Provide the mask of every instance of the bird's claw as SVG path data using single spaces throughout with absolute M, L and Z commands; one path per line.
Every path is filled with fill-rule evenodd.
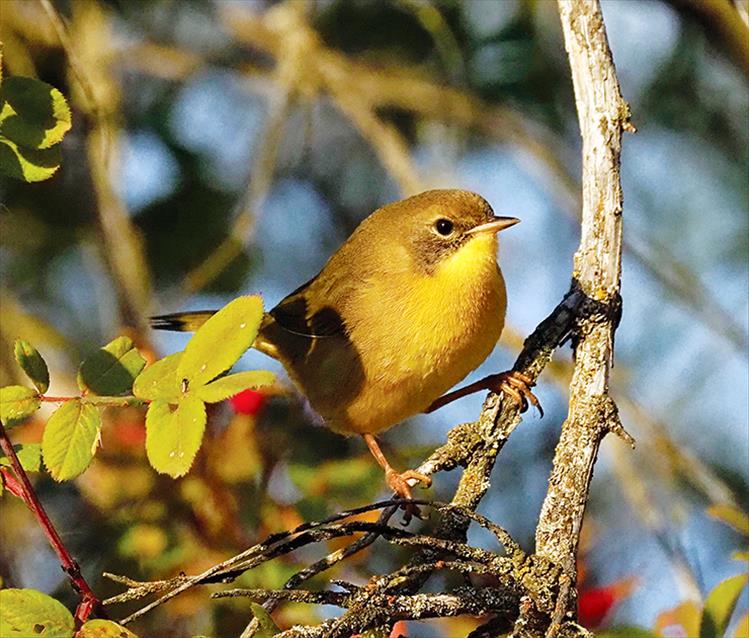
M 510 397 L 516 404 L 520 406 L 520 411 L 525 412 L 528 408 L 529 402 L 538 410 L 540 417 L 543 417 L 544 413 L 540 403 L 530 388 L 535 386 L 535 382 L 528 376 L 520 372 L 512 370 L 500 373 L 495 376 L 494 380 L 494 391 L 498 393 L 503 393 Z
M 414 470 L 408 470 L 400 473 L 390 467 L 385 473 L 386 480 L 388 485 L 398 496 L 407 501 L 413 500 L 412 487 L 408 482 L 411 480 L 421 483 L 424 488 L 430 487 L 432 482 L 431 478 Z M 407 525 L 414 516 L 418 518 L 423 519 L 422 513 L 416 504 L 407 502 L 402 505 L 404 512 L 403 523 Z

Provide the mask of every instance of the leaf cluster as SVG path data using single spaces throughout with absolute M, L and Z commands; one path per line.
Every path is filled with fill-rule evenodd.
M 28 182 L 35 182 L 48 179 L 57 171 L 61 162 L 60 143 L 72 124 L 71 111 L 63 94 L 56 88 L 35 78 L 19 76 L 2 77 L 2 61 L 0 57 L 0 171 L 12 177 Z
M 275 377 L 268 371 L 250 371 L 224 375 L 255 340 L 263 315 L 262 300 L 256 296 L 245 296 L 232 301 L 202 326 L 188 343 L 184 351 L 172 354 L 146 367 L 146 362 L 129 337 L 118 337 L 86 358 L 79 367 L 77 381 L 81 394 L 75 397 L 59 398 L 44 396 L 49 387 L 49 371 L 44 359 L 30 343 L 18 339 L 14 349 L 15 358 L 35 387 L 16 385 L 0 388 L 0 419 L 6 428 L 14 427 L 36 412 L 44 401 L 61 401 L 62 405 L 53 412 L 45 426 L 41 444 L 24 444 L 16 447 L 18 458 L 26 471 L 38 471 L 42 460 L 53 479 L 60 481 L 76 478 L 89 466 L 99 446 L 102 426 L 102 411 L 106 408 L 148 404 L 146 419 L 146 450 L 149 462 L 156 471 L 176 478 L 188 472 L 201 445 L 206 423 L 206 403 L 220 402 L 246 389 L 270 385 Z M 9 460 L 2 456 L 0 464 L 8 466 Z

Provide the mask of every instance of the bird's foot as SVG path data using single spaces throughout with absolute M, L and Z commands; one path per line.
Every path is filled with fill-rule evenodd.
M 497 393 L 503 393 L 510 397 L 520 408 L 520 412 L 525 412 L 531 403 L 538 411 L 542 418 L 544 413 L 540 403 L 537 398 L 530 389 L 535 385 L 534 381 L 526 375 L 517 371 L 511 370 L 487 377 L 490 389 Z
M 362 436 L 372 454 L 384 471 L 387 484 L 399 497 L 408 501 L 412 500 L 411 482 L 422 483 L 424 487 L 429 487 L 432 481 L 430 477 L 413 470 L 408 470 L 399 474 L 389 463 L 373 434 L 363 434 Z M 402 506 L 405 513 L 403 523 L 407 525 L 413 516 L 422 518 L 419 508 L 413 503 L 405 502 Z
M 475 382 L 441 396 L 428 407 L 425 412 L 431 412 L 458 399 L 478 391 L 489 390 L 498 394 L 503 392 L 512 399 L 519 407 L 521 412 L 527 411 L 530 402 L 537 410 L 542 418 L 543 410 L 538 400 L 530 390 L 535 384 L 531 378 L 520 372 L 513 370 L 487 376 Z
M 431 478 L 414 470 L 409 470 L 399 473 L 391 467 L 385 470 L 385 475 L 388 486 L 400 497 L 409 500 L 413 498 L 412 491 L 412 486 L 408 481 L 415 481 L 418 483 L 422 483 L 424 488 L 430 487 L 432 482 Z
M 414 470 L 409 470 L 399 473 L 391 467 L 385 469 L 385 476 L 388 486 L 400 497 L 408 501 L 413 500 L 411 480 L 422 484 L 423 488 L 428 488 L 432 482 L 431 478 Z M 403 523 L 407 525 L 410 521 L 412 517 L 423 518 L 421 511 L 415 503 L 404 503 L 402 506 L 404 513 Z

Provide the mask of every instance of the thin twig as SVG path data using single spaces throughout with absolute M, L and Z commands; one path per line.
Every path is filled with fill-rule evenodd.
M 284 585 L 284 589 L 291 589 L 298 588 L 302 583 L 323 572 L 372 545 L 381 535 L 377 532 L 370 532 L 357 539 L 345 547 L 334 551 L 289 578 Z M 260 626 L 259 620 L 254 616 L 242 633 L 240 638 L 252 638 Z M 398 509 L 397 505 L 383 509 L 377 523 L 385 526 Z M 279 601 L 271 599 L 262 604 L 269 613 L 275 609 Z
M 276 550 L 278 544 L 301 534 L 368 511 L 402 505 L 402 499 L 377 502 L 338 513 L 321 521 L 305 522 L 293 530 L 287 530 L 273 534 L 260 543 L 231 558 L 211 567 L 200 574 L 189 578 L 156 600 L 121 620 L 120 624 L 127 624 L 185 591 L 199 584 L 230 578 L 244 572 L 256 560 L 268 553 Z M 347 532 L 383 530 L 377 524 L 357 522 L 349 524 L 345 529 L 330 530 L 331 538 L 336 534 L 348 536 Z M 409 534 L 407 532 L 386 526 L 386 530 L 393 534 Z M 298 547 L 288 544 L 284 546 L 291 552 Z M 417 504 L 429 504 L 429 501 L 416 501 Z M 326 540 L 322 534 L 319 539 Z

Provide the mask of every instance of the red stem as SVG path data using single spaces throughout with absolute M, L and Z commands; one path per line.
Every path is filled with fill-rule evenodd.
M 20 497 L 35 516 L 49 542 L 59 559 L 62 569 L 67 575 L 73 588 L 80 596 L 81 600 L 76 610 L 75 617 L 78 624 L 83 624 L 94 611 L 103 618 L 107 617 L 102 605 L 89 586 L 82 574 L 79 565 L 68 551 L 38 498 L 29 479 L 18 458 L 4 427 L 0 423 L 0 447 L 5 455 L 9 460 L 15 477 L 9 477 L 5 470 L 2 477 L 5 484 L 12 493 Z
M 23 500 L 23 489 L 20 483 L 12 473 L 9 468 L 5 467 L 0 468 L 0 478 L 2 481 L 2 486 L 15 496 Z

